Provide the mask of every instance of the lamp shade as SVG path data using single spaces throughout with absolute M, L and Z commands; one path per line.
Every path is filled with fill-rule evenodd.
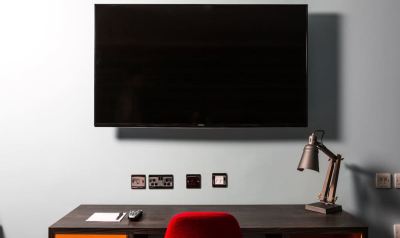
M 303 169 L 308 169 L 313 170 L 319 172 L 319 166 L 318 151 L 319 151 L 316 145 L 312 144 L 307 144 L 304 148 L 302 156 L 298 166 L 298 170 L 301 171 L 305 170 Z

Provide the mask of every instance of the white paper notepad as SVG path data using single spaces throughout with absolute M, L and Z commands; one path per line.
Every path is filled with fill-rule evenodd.
M 122 213 L 122 216 L 121 213 L 96 213 L 98 212 L 94 213 L 85 221 L 94 222 L 120 222 L 126 214 L 127 213 Z

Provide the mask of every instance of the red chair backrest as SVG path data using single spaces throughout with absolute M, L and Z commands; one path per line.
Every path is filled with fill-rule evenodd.
M 242 238 L 242 237 L 239 225 L 236 219 L 231 215 L 227 213 L 223 212 L 184 212 L 174 216 L 169 223 L 165 236 L 165 238 Z

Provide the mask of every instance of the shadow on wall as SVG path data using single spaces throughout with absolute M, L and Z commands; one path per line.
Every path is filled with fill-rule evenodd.
M 354 195 L 356 207 L 357 217 L 369 226 L 369 237 L 393 237 L 393 224 L 400 222 L 393 219 L 393 217 L 398 217 L 398 212 L 400 209 L 400 195 L 396 189 L 375 189 L 375 173 L 385 171 L 390 171 L 390 169 L 379 166 L 370 166 L 360 167 L 356 165 L 346 165 L 347 169 L 349 169 L 351 173 L 353 181 Z
M 309 63 L 308 78 L 308 88 L 309 96 L 308 100 L 309 116 L 309 126 L 304 128 L 215 128 L 211 129 L 203 128 L 187 128 L 183 129 L 177 128 L 117 128 L 116 135 L 118 139 L 163 139 L 186 140 L 236 140 L 240 141 L 263 140 L 307 140 L 309 134 L 315 129 L 325 129 L 327 133 L 325 139 L 339 139 L 339 96 L 339 78 L 340 68 L 339 69 L 340 47 L 339 43 L 340 35 L 340 17 L 336 14 L 310 14 L 308 24 L 308 35 L 309 39 L 308 50 Z
M 2 226 L 0 226 L 0 238 L 5 238 Z

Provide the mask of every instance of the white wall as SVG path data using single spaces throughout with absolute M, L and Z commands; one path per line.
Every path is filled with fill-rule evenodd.
M 47 237 L 47 227 L 81 203 L 138 204 L 266 204 L 305 203 L 314 201 L 322 183 L 323 175 L 312 172 L 298 173 L 296 167 L 310 127 L 300 138 L 295 130 L 285 130 L 286 137 L 273 139 L 279 129 L 262 131 L 273 136 L 260 137 L 258 132 L 246 132 L 248 138 L 235 140 L 213 139 L 213 130 L 208 131 L 205 139 L 184 140 L 175 138 L 142 139 L 131 134 L 132 139 L 119 139 L 115 128 L 93 128 L 93 92 L 94 2 L 85 0 L 21 0 L 17 1 L 1 1 L 0 8 L 0 224 L 3 228 L 5 238 Z M 337 17 L 337 52 L 331 52 L 316 40 L 310 39 L 310 48 L 318 57 L 318 52 L 326 52 L 328 61 L 331 53 L 336 54 L 335 78 L 337 118 L 326 117 L 315 118 L 314 125 L 334 124 L 336 136 L 326 142 L 327 146 L 344 155 L 345 161 L 339 183 L 339 202 L 349 211 L 370 223 L 372 238 L 391 237 L 393 224 L 400 221 L 400 190 L 374 190 L 372 174 L 378 171 L 400 172 L 398 152 L 400 137 L 400 26 L 400 0 L 382 1 L 367 0 L 263 1 L 251 1 L 251 3 L 308 3 L 310 15 L 333 16 Z M 177 187 L 170 191 L 130 190 L 130 173 L 174 173 Z M 208 183 L 212 172 L 227 172 L 229 176 L 229 189 L 212 189 Z M 202 173 L 204 186 L 201 190 L 185 190 L 184 185 L 185 173 Z M 317 69 L 318 62 L 310 51 L 310 71 L 317 70 L 312 81 L 323 87 L 324 71 L 332 75 L 332 69 Z M 317 115 L 322 102 L 330 103 L 330 91 L 323 91 L 311 97 Z M 313 39 L 330 41 L 314 30 Z M 95 3 L 134 3 L 134 1 L 97 1 Z M 142 3 L 168 3 L 160 1 L 142 1 Z M 217 3 L 214 1 L 196 1 L 196 3 Z M 228 3 L 249 3 L 245 1 L 231 1 Z M 251 138 L 252 133 L 258 134 L 256 140 Z M 169 3 L 189 3 L 183 0 Z M 197 134 L 191 130 L 189 137 Z M 327 163 L 322 161 L 322 171 Z M 29 213 L 25 219 L 23 213 Z

